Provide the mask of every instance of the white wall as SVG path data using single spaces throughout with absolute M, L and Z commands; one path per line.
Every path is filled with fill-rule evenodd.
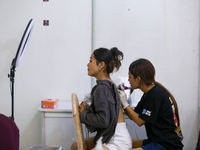
M 30 146 L 41 142 L 40 129 L 41 125 L 40 114 L 37 110 L 41 100 L 47 97 L 52 98 L 56 97 L 62 100 L 70 100 L 71 92 L 76 92 L 81 100 L 84 94 L 89 92 L 91 88 L 91 78 L 87 76 L 87 65 L 91 52 L 91 48 L 106 47 L 110 48 L 116 46 L 123 51 L 125 56 L 123 61 L 121 70 L 112 76 L 114 80 L 120 76 L 127 77 L 129 64 L 134 60 L 141 57 L 148 58 L 154 65 L 156 69 L 156 80 L 160 82 L 170 90 L 174 95 L 178 103 L 182 130 L 183 129 L 185 150 L 190 150 L 195 149 L 198 131 L 197 127 L 198 113 L 198 92 L 199 36 L 199 0 L 175 0 L 153 0 L 149 1 L 133 0 L 119 1 L 121 0 L 95 0 L 91 1 L 85 0 L 59 0 L 47 2 L 28 0 L 12 1 L 0 1 L 0 34 L 1 32 L 0 41 L 0 113 L 10 116 L 11 99 L 10 95 L 9 82 L 7 76 L 11 62 L 14 57 L 20 41 L 21 37 L 28 22 L 32 17 L 35 21 L 35 26 L 30 40 L 23 58 L 18 68 L 16 68 L 15 87 L 15 121 L 20 130 L 20 150 L 26 149 Z M 45 19 L 50 19 L 50 27 L 44 27 L 41 22 Z M 92 17 L 92 1 L 93 3 L 93 20 Z

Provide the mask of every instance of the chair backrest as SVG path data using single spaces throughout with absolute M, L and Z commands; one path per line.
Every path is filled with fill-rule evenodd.
M 0 114 L 0 149 L 3 150 L 19 150 L 19 130 L 14 121 L 8 117 L 2 114 Z
M 73 116 L 75 124 L 76 132 L 77 140 L 78 150 L 85 150 L 84 144 L 84 140 L 83 135 L 82 128 L 80 120 L 79 111 L 79 102 L 76 94 L 74 93 L 72 93 L 71 100 L 72 100 L 72 104 Z

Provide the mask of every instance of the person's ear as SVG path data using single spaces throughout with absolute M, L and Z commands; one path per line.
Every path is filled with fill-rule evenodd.
M 105 62 L 103 62 L 103 61 L 99 63 L 99 68 L 104 69 L 106 65 Z
M 136 80 L 139 84 L 141 80 L 141 78 L 142 77 L 138 76 L 137 75 Z

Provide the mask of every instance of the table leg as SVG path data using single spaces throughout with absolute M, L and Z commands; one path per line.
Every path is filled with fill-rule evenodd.
M 42 112 L 41 119 L 42 123 L 41 121 L 42 125 L 41 132 L 42 140 L 42 144 L 45 145 L 45 112 Z

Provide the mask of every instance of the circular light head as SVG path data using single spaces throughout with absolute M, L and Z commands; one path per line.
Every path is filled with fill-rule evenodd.
M 26 49 L 27 44 L 31 35 L 33 27 L 34 27 L 34 21 L 35 20 L 31 19 L 28 24 L 25 30 L 19 45 L 15 58 L 15 63 L 14 65 L 13 63 L 14 67 L 17 67 L 19 64 L 21 60 Z

